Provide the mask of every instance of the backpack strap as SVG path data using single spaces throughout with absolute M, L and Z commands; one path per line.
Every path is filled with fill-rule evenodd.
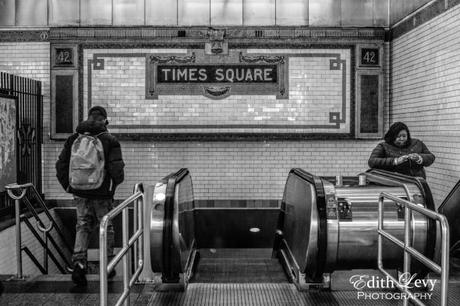
M 102 132 L 98 134 L 93 136 L 93 137 L 98 138 L 100 135 L 105 134 L 109 134 L 107 133 L 109 132 L 105 131 L 103 132 Z

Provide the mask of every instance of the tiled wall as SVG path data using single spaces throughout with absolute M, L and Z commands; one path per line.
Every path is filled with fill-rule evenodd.
M 315 174 L 322 175 L 334 175 L 339 173 L 345 175 L 353 175 L 365 170 L 368 155 L 376 141 L 333 141 L 306 141 L 253 141 L 231 142 L 121 142 L 126 163 L 126 180 L 120 187 L 115 198 L 122 199 L 128 196 L 134 183 L 141 181 L 152 183 L 163 176 L 182 167 L 188 167 L 191 171 L 194 180 L 195 198 L 204 200 L 215 199 L 281 199 L 287 172 L 293 167 L 301 167 Z M 54 164 L 61 149 L 63 142 L 49 140 L 50 110 L 49 43 L 0 43 L 0 70 L 43 81 L 44 107 L 43 183 L 43 190 L 47 199 L 70 199 L 69 195 L 63 192 L 55 177 Z
M 215 199 L 281 199 L 286 178 L 290 168 L 299 167 L 318 175 L 355 175 L 367 169 L 367 159 L 376 142 L 372 141 L 244 141 L 240 142 L 121 142 L 126 166 L 126 176 L 125 181 L 120 187 L 115 198 L 125 198 L 132 192 L 133 185 L 138 182 L 152 183 L 169 173 L 185 167 L 190 170 L 194 185 L 195 197 L 202 200 Z M 53 171 L 48 171 L 45 179 L 48 198 L 68 198 L 55 183 Z M 47 155 L 50 160 L 44 163 L 51 163 L 56 157 L 57 151 L 51 149 Z
M 202 142 L 198 141 L 188 142 L 184 141 L 170 142 L 135 142 L 123 141 L 122 145 L 126 167 L 126 180 L 120 187 L 116 195 L 117 200 L 125 198 L 131 193 L 132 185 L 140 181 L 152 183 L 168 173 L 183 167 L 190 168 L 194 182 L 196 200 L 223 200 L 234 199 L 243 200 L 270 199 L 277 200 L 281 198 L 286 177 L 291 167 L 299 167 L 318 175 L 354 175 L 366 169 L 368 156 L 377 141 L 338 140 L 300 140 L 298 141 L 248 141 Z M 0 43 L 0 70 L 43 81 L 44 107 L 43 183 L 43 189 L 46 199 L 70 199 L 69 195 L 63 192 L 56 179 L 54 165 L 63 143 L 49 140 L 50 110 L 49 46 L 47 43 Z
M 197 199 L 277 199 L 281 197 L 285 178 L 290 167 L 302 167 L 311 172 L 322 175 L 352 175 L 366 169 L 367 156 L 377 141 L 307 141 L 211 142 L 121 142 L 127 164 L 126 180 L 117 193 L 117 198 L 122 199 L 130 193 L 133 184 L 138 181 L 152 182 L 169 172 L 182 167 L 190 167 L 194 180 Z M 458 129 L 460 74 L 458 45 L 460 38 L 456 30 L 459 24 L 460 7 L 456 7 L 397 39 L 392 45 L 392 82 L 393 104 L 385 103 L 385 122 L 401 120 L 407 122 L 414 136 L 423 140 L 437 156 L 435 164 L 427 169 L 428 179 L 438 204 L 459 178 L 458 154 L 460 150 Z M 54 163 L 63 143 L 49 141 L 50 110 L 49 43 L 0 43 L 0 70 L 42 81 L 44 98 L 44 136 L 43 155 L 44 191 L 47 199 L 58 199 L 69 198 L 58 186 L 55 178 Z M 391 118 L 387 120 L 389 106 Z
M 432 166 L 427 168 L 427 179 L 432 189 L 437 205 L 439 205 L 460 177 L 460 47 L 460 4 L 453 8 L 400 37 L 393 42 L 392 51 L 392 82 L 391 86 L 392 94 L 391 116 L 392 122 L 401 121 L 405 122 L 410 129 L 413 136 L 422 140 L 436 156 L 436 161 Z
M 42 93 L 44 96 L 43 120 L 44 134 L 44 140 L 49 139 L 50 117 L 50 43 L 41 42 L 0 43 L 0 71 L 5 72 L 19 76 L 34 79 L 42 82 Z
M 133 184 L 138 181 L 153 182 L 164 175 L 181 167 L 187 167 L 191 170 L 194 181 L 196 198 L 204 200 L 213 199 L 277 199 L 281 197 L 286 176 L 291 167 L 300 167 L 319 175 L 353 175 L 367 168 L 367 157 L 377 141 L 337 141 L 333 140 L 317 141 L 306 140 L 298 141 L 188 142 L 121 142 L 127 166 L 126 181 L 121 185 L 116 197 L 121 200 L 130 193 Z M 397 39 L 392 45 L 392 82 L 393 100 L 391 105 L 385 96 L 385 130 L 389 121 L 401 120 L 408 123 L 414 136 L 422 139 L 437 156 L 435 164 L 427 170 L 429 182 L 438 203 L 442 200 L 458 179 L 459 166 L 456 158 L 459 150 L 458 140 L 459 80 L 458 50 L 459 34 L 455 31 L 459 24 L 460 7 L 455 8 Z M 44 101 L 43 190 L 47 199 L 69 199 L 70 197 L 62 191 L 55 178 L 54 164 L 63 143 L 49 140 L 50 106 L 49 43 L 0 43 L 0 70 L 42 81 Z

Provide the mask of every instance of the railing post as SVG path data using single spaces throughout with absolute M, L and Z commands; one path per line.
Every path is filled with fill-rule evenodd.
M 442 232 L 441 237 L 446 237 L 442 240 L 441 253 L 442 251 L 441 258 L 441 267 L 445 267 L 441 271 L 441 305 L 448 305 L 448 286 L 447 286 L 449 278 L 449 254 L 450 236 L 447 218 L 445 216 L 441 216 L 440 223 L 441 230 Z
M 107 227 L 109 218 L 107 215 L 102 218 L 100 226 L 99 240 L 100 254 L 100 264 L 99 268 L 100 272 L 100 295 L 101 305 L 107 306 L 108 300 L 108 295 L 107 272 L 107 267 L 108 263 L 107 254 Z
M 16 252 L 17 276 L 18 280 L 23 278 L 22 263 L 22 249 L 21 230 L 20 209 L 20 199 L 15 199 L 15 210 L 16 232 Z
M 139 200 L 136 200 L 133 205 L 133 229 L 135 230 L 139 228 L 138 221 L 138 214 L 139 204 Z M 138 255 L 139 241 L 137 240 L 134 245 L 133 250 L 134 265 L 132 267 L 132 272 L 133 274 L 136 270 L 136 268 L 138 257 Z
M 139 278 L 141 281 L 150 282 L 154 281 L 155 277 L 151 264 L 151 257 L 149 245 L 150 245 L 150 234 L 152 203 L 155 186 L 151 185 L 144 186 L 143 211 L 142 215 L 143 215 L 143 243 L 144 246 L 143 251 L 144 264 L 142 272 Z
M 130 301 L 129 288 L 129 281 L 130 277 L 129 272 L 129 261 L 128 263 L 129 257 L 127 253 L 123 258 L 123 291 L 126 292 L 128 291 L 128 295 L 124 301 L 124 306 L 129 306 Z M 122 213 L 123 241 L 123 248 L 129 248 L 129 229 L 128 210 L 128 206 L 123 209 Z
M 129 267 L 130 257 L 128 256 L 132 247 L 135 247 L 136 241 L 143 238 L 143 228 L 134 228 L 135 232 L 132 237 L 129 237 L 129 205 L 133 202 L 135 206 L 139 198 L 144 198 L 143 192 L 135 192 L 133 195 L 114 208 L 103 217 L 100 223 L 100 231 L 99 235 L 100 249 L 100 306 L 107 306 L 108 300 L 108 286 L 107 281 L 108 273 L 112 271 L 119 262 L 123 261 L 123 292 L 115 305 L 118 306 L 122 304 L 128 306 L 130 303 L 129 297 L 130 289 L 138 278 L 142 270 L 143 266 L 141 261 L 132 278 L 130 278 Z M 122 250 L 118 252 L 110 262 L 108 262 L 107 255 L 107 231 L 108 223 L 121 212 L 122 214 L 122 230 L 123 246 Z
M 144 194 L 144 196 L 141 200 L 137 202 L 137 214 L 138 220 L 137 222 L 139 230 L 140 228 L 143 232 L 143 236 L 139 242 L 138 240 L 137 249 L 137 255 L 135 260 L 137 261 L 137 265 L 144 267 L 145 258 L 144 257 L 144 235 L 146 235 L 144 227 L 144 214 L 143 210 L 146 202 L 146 198 Z
M 404 256 L 403 267 L 404 275 L 408 276 L 410 272 L 411 256 L 407 250 L 407 248 L 411 246 L 411 242 L 410 244 L 411 238 L 411 217 L 412 213 L 411 209 L 407 206 L 405 206 L 404 210 L 405 214 L 404 219 Z M 409 299 L 404 299 L 403 302 L 403 306 L 407 306 L 409 302 Z
M 383 252 L 382 248 L 383 244 L 383 238 L 381 234 L 380 233 L 383 229 L 383 223 L 384 199 L 382 195 L 380 195 L 378 205 L 378 256 L 378 267 L 379 269 L 383 268 Z

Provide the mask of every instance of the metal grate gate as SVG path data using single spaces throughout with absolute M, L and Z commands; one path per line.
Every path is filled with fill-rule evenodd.
M 16 133 L 17 139 L 17 179 L 19 184 L 30 183 L 34 184 L 40 193 L 42 189 L 41 168 L 42 119 L 42 109 L 43 99 L 41 89 L 41 82 L 27 78 L 17 76 L 2 72 L 0 72 L 0 93 L 18 98 L 18 129 Z

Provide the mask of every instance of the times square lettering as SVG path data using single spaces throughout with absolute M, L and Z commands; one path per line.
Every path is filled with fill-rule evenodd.
M 181 66 L 177 65 L 159 65 L 157 68 L 157 82 L 160 83 L 276 83 L 278 78 L 278 70 L 276 65 L 221 65 L 217 66 L 205 65 L 185 65 Z

